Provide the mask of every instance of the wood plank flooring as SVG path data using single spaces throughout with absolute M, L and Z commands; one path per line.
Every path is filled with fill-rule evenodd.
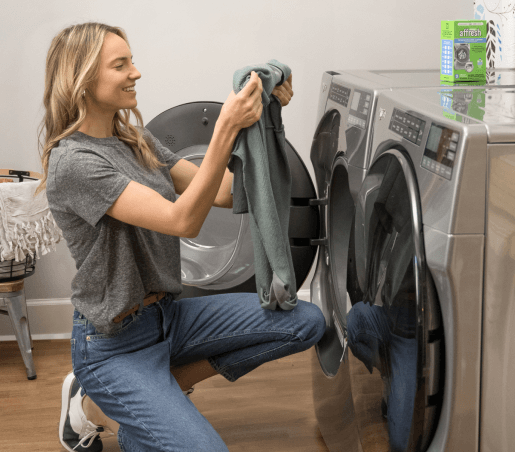
M 311 382 L 311 354 L 313 350 L 300 353 L 267 363 L 232 384 L 221 376 L 216 376 L 196 385 L 191 399 L 199 411 L 205 416 L 222 438 L 231 452 L 260 452 L 264 451 L 283 452 L 324 452 L 328 451 L 318 428 L 313 405 Z M 43 340 L 34 342 L 33 354 L 38 378 L 28 381 L 17 342 L 0 342 L 0 452 L 65 452 L 58 439 L 62 383 L 68 372 L 72 370 L 69 340 Z M 385 452 L 389 451 L 386 424 L 380 413 L 382 383 L 377 370 L 371 376 L 362 363 L 351 355 L 351 370 L 356 412 L 364 452 Z M 103 440 L 104 452 L 120 452 L 115 436 Z
M 311 386 L 310 355 L 308 351 L 266 363 L 233 383 L 218 375 L 196 385 L 191 400 L 221 436 L 231 452 L 260 452 L 264 451 L 291 452 L 328 452 L 319 431 L 314 412 Z M 16 341 L 0 342 L 0 452 L 65 452 L 58 439 L 62 383 L 68 372 L 72 370 L 69 340 L 43 340 L 34 342 L 33 354 L 38 378 L 31 381 L 27 380 L 25 368 Z M 120 452 L 115 436 L 104 440 L 104 452 Z

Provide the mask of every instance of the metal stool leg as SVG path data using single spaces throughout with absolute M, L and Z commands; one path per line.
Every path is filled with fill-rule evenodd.
M 32 380 L 37 378 L 36 372 L 33 360 L 32 349 L 32 339 L 29 328 L 28 321 L 28 317 L 24 289 L 19 291 L 8 293 L 0 293 L 0 305 L 5 307 L 9 315 L 22 356 L 26 368 L 28 380 Z
M 26 318 L 28 333 L 30 340 L 30 346 L 31 350 L 34 348 L 32 336 L 30 330 L 30 324 L 28 315 L 28 311 L 26 305 L 26 301 L 25 292 L 23 288 L 22 293 L 22 298 L 23 296 L 22 304 L 23 308 L 24 306 L 25 311 L 27 314 Z

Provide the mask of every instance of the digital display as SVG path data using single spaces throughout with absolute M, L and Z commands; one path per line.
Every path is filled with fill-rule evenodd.
M 362 94 L 356 91 L 354 94 L 353 100 L 351 106 L 351 110 L 357 111 L 361 95 Z
M 433 125 L 432 125 L 430 129 L 430 130 L 427 143 L 426 148 L 433 152 L 437 153 L 443 129 L 437 126 Z
M 456 131 L 448 128 L 432 124 L 430 128 L 426 145 L 421 163 L 422 167 L 451 181 L 454 164 L 457 158 L 459 138 L 460 134 Z

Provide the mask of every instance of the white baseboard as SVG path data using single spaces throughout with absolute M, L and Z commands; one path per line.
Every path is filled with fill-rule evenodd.
M 72 320 L 74 309 L 70 299 L 35 299 L 31 300 L 27 300 L 27 306 L 29 322 L 32 340 L 70 339 L 73 326 Z M 0 315 L 0 341 L 15 341 L 16 339 L 8 315 Z M 310 289 L 302 289 L 298 291 L 298 298 L 303 300 L 310 301 Z

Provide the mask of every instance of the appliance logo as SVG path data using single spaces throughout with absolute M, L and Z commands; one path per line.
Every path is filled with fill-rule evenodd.
M 379 119 L 381 120 L 385 118 L 386 116 L 386 112 L 387 114 L 386 110 L 381 108 L 379 114 Z

